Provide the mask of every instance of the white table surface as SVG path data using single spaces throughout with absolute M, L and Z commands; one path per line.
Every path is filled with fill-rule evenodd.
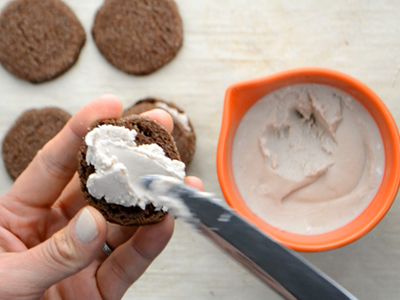
M 139 98 L 154 96 L 175 102 L 186 110 L 194 125 L 198 139 L 196 156 L 187 173 L 203 178 L 206 190 L 221 196 L 215 165 L 215 156 L 225 89 L 230 83 L 300 66 L 320 66 L 333 68 L 347 73 L 361 80 L 373 89 L 387 105 L 399 125 L 400 118 L 400 1 L 327 0 L 323 1 L 263 0 L 177 0 L 184 25 L 184 45 L 176 58 L 169 64 L 150 76 L 138 77 L 127 75 L 111 66 L 99 53 L 90 34 L 95 13 L 104 1 L 98 0 L 64 0 L 74 11 L 86 30 L 87 40 L 77 64 L 60 78 L 44 84 L 34 85 L 16 78 L 0 67 L 0 138 L 2 139 L 11 124 L 24 110 L 34 107 L 58 106 L 74 114 L 83 104 L 105 93 L 115 93 L 127 107 Z M 125 295 L 125 299 L 281 299 L 265 285 L 188 226 L 178 221 L 173 238 L 165 250 L 143 276 Z M 398 199 L 382 222 L 366 236 L 348 246 L 328 252 L 301 254 L 361 299 L 400 299 L 400 203 Z M 12 183 L 0 161 L 0 194 L 5 193 Z M 2 8 L 7 1 L 1 1 Z

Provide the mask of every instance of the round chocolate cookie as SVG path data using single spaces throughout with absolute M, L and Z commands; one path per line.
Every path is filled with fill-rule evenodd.
M 177 117 L 171 114 L 174 122 L 174 128 L 172 134 L 179 152 L 182 162 L 185 163 L 186 167 L 190 164 L 194 156 L 196 143 L 196 136 L 192 125 L 188 117 L 188 124 L 183 124 L 179 121 Z M 170 109 L 176 110 L 178 113 L 182 114 L 186 113 L 184 111 L 173 103 L 164 101 L 164 100 L 152 98 L 146 98 L 137 102 L 132 106 L 123 112 L 123 116 L 126 116 L 134 114 L 140 114 L 147 111 L 157 108 L 163 109 L 167 111 Z M 165 105 L 168 107 L 163 107 Z
M 98 12 L 96 16 L 92 32 L 95 41 L 99 50 L 112 65 L 129 74 L 142 75 L 150 74 L 163 66 L 175 57 L 182 44 L 183 38 L 183 34 L 182 21 L 179 14 L 177 6 L 173 0 L 106 0 L 104 4 Z
M 105 199 L 97 199 L 90 194 L 86 185 L 90 175 L 95 172 L 94 166 L 87 163 L 86 158 L 87 146 L 84 140 L 78 155 L 79 166 L 78 164 L 78 172 L 81 183 L 81 187 L 84 197 L 88 203 L 100 211 L 107 221 L 126 226 L 139 226 L 157 223 L 163 220 L 166 214 L 163 210 L 158 210 L 151 204 L 146 205 L 144 210 L 138 206 L 130 206 L 128 207 L 117 204 L 107 203 Z M 174 142 L 170 134 L 159 124 L 148 117 L 133 115 L 128 117 L 116 119 L 103 120 L 95 122 L 88 131 L 90 131 L 102 125 L 109 125 L 125 127 L 131 130 L 135 130 L 137 133 L 135 140 L 137 145 L 150 144 L 157 143 L 164 151 L 166 156 L 172 159 L 179 160 L 180 158 Z
M 61 130 L 70 118 L 70 114 L 58 108 L 52 107 L 49 108 L 28 110 L 19 117 L 4 138 L 2 146 L 2 154 L 6 168 L 11 177 L 15 179 L 23 172 L 35 156 L 38 151 Z
M 0 16 L 0 61 L 4 67 L 16 76 L 34 83 L 38 83 L 50 80 L 57 77 L 65 72 L 75 63 L 84 44 L 86 38 L 84 30 L 80 23 L 74 14 L 64 3 L 59 0 L 17 0 L 10 3 L 5 7 Z

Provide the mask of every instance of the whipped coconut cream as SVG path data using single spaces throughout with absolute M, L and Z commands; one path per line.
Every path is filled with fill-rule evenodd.
M 193 216 L 188 207 L 184 203 L 182 199 L 176 193 L 175 188 L 177 187 L 180 189 L 187 189 L 183 182 L 174 178 L 160 175 L 149 175 L 141 178 L 142 184 L 147 185 L 149 192 L 153 194 L 157 205 L 163 207 L 168 208 L 169 213 L 171 213 L 174 217 L 183 219 L 189 222 L 193 222 Z M 193 189 L 193 193 L 200 193 Z M 150 180 L 150 183 L 145 182 Z
M 168 208 L 168 211 L 175 217 L 184 219 L 186 222 L 193 223 L 198 222 L 195 215 L 191 214 L 189 207 L 184 203 L 186 202 L 183 197 L 186 195 L 191 199 L 197 199 L 193 201 L 210 201 L 218 205 L 225 206 L 221 200 L 214 198 L 214 195 L 209 193 L 203 192 L 185 184 L 182 181 L 175 178 L 159 175 L 148 175 L 150 176 L 145 176 L 140 179 L 143 185 L 147 186 L 149 192 L 153 193 L 158 204 Z M 219 216 L 218 221 L 221 222 L 228 222 L 232 216 L 228 211 Z
M 139 181 L 140 176 L 155 174 L 170 176 L 183 180 L 185 176 L 185 165 L 181 162 L 177 160 L 172 160 L 166 156 L 162 148 L 156 144 L 137 145 L 135 141 L 137 132 L 124 127 L 109 125 L 103 125 L 92 130 L 86 135 L 85 140 L 88 147 L 86 155 L 86 159 L 87 163 L 94 166 L 96 172 L 89 176 L 87 183 L 87 187 L 90 194 L 94 197 L 98 199 L 104 198 L 108 203 L 113 203 L 125 206 L 138 206 L 144 209 L 146 205 L 153 202 L 152 196 L 143 188 Z M 156 209 L 162 209 L 163 207 L 156 204 Z
M 182 113 L 181 113 L 176 109 L 169 106 L 165 103 L 161 102 L 156 102 L 156 107 L 160 108 L 166 111 L 181 124 L 186 131 L 190 132 L 191 130 L 191 128 L 189 124 L 189 120 L 186 114 Z
M 240 193 L 251 210 L 262 219 L 276 227 L 289 232 L 303 234 L 316 234 L 330 231 L 339 228 L 357 217 L 371 201 L 379 188 L 383 174 L 385 161 L 381 136 L 376 124 L 365 108 L 357 101 L 342 91 L 325 85 L 313 84 L 303 84 L 283 88 L 267 95 L 251 107 L 242 120 L 235 134 L 232 161 L 235 180 Z

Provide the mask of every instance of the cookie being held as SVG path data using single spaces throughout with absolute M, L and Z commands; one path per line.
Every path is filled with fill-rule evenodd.
M 190 165 L 195 153 L 196 141 L 196 137 L 193 126 L 188 117 L 182 109 L 173 103 L 154 98 L 146 98 L 137 102 L 132 106 L 123 112 L 123 116 L 128 116 L 134 114 L 139 114 L 157 108 L 167 111 L 173 117 L 174 127 L 172 134 L 182 161 L 185 163 L 186 167 Z
M 183 180 L 185 176 L 184 165 L 180 160 L 174 141 L 165 128 L 153 120 L 144 116 L 133 115 L 123 118 L 97 121 L 90 129 L 84 140 L 78 156 L 79 163 L 78 170 L 82 192 L 87 202 L 96 208 L 103 214 L 107 221 L 126 226 L 138 226 L 152 224 L 162 221 L 166 213 L 163 208 L 152 202 L 152 197 L 141 187 L 138 177 L 151 174 L 158 174 L 171 176 Z
M 2 154 L 6 168 L 11 177 L 15 179 L 21 174 L 33 159 L 39 150 L 60 131 L 71 117 L 71 115 L 64 110 L 54 107 L 48 107 L 50 108 L 36 109 L 32 109 L 25 112 L 17 119 L 4 138 L 2 146 Z

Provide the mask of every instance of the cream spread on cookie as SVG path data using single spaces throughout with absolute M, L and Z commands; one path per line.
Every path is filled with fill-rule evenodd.
M 385 162 L 382 139 L 376 124 L 365 108 L 357 101 L 342 91 L 325 85 L 313 84 L 303 84 L 283 88 L 267 95 L 251 107 L 242 120 L 235 134 L 232 161 L 235 180 L 240 193 L 251 210 L 262 219 L 272 225 L 285 231 L 301 234 L 316 234 L 330 231 L 339 228 L 357 217 L 371 201 L 379 188 L 383 174 Z
M 91 174 L 88 179 L 86 184 L 89 192 L 92 196 L 98 199 L 104 198 L 108 203 L 113 203 L 125 206 L 138 206 L 144 209 L 147 204 L 152 203 L 152 197 L 142 186 L 139 182 L 139 178 L 144 175 L 157 174 L 171 176 L 183 180 L 185 176 L 185 165 L 180 161 L 176 160 L 172 160 L 166 156 L 163 149 L 156 144 L 137 145 L 135 141 L 137 132 L 124 127 L 109 125 L 103 125 L 92 130 L 86 135 L 85 140 L 87 147 L 86 160 L 89 165 L 93 165 L 95 169 L 95 173 Z M 163 208 L 155 205 L 157 209 Z
M 176 109 L 169 106 L 166 103 L 162 102 L 156 102 L 156 107 L 160 108 L 166 111 L 181 124 L 186 131 L 190 132 L 191 130 L 191 128 L 189 124 L 189 120 L 186 114 L 182 113 L 181 113 Z

